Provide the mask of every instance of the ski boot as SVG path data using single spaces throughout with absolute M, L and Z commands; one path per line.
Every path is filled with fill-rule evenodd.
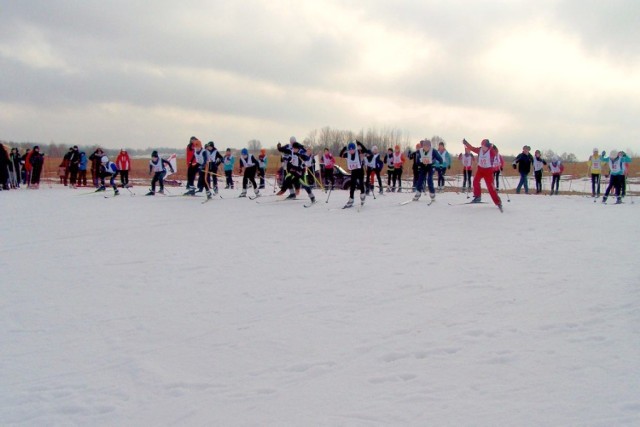
M 434 193 L 430 193 L 430 197 L 431 201 L 434 201 L 436 197 L 436 194 Z
M 350 198 L 349 197 L 348 201 L 343 208 L 344 209 L 353 207 L 354 201 L 354 199 Z
M 481 203 L 482 201 L 481 202 L 481 198 L 479 195 L 478 197 L 474 197 L 470 203 Z
M 360 201 L 362 207 L 365 204 L 366 194 L 360 194 Z
M 218 195 L 218 188 L 216 185 L 213 190 L 214 190 L 214 194 L 217 195 Z
M 114 190 L 114 196 L 118 196 L 120 193 L 118 189 L 116 187 Z
M 105 191 L 105 186 L 100 186 L 96 191 L 96 192 L 100 192 Z
M 291 193 L 287 196 L 285 200 L 291 200 L 296 199 L 296 194 L 293 192 Z
M 617 197 L 615 204 L 622 204 L 623 202 L 622 203 L 622 199 L 621 197 Z
M 206 199 L 208 200 L 212 199 L 212 195 L 211 191 L 207 190 L 206 193 Z
M 162 188 L 160 188 L 158 192 L 158 194 L 164 194 L 164 189 Z
M 246 196 L 246 189 L 243 189 L 243 190 L 238 197 L 241 198 L 247 197 Z
M 150 191 L 146 194 L 144 195 L 147 196 L 154 196 L 155 194 L 156 193 L 152 190 L 148 190 Z
M 420 193 L 422 192 L 416 192 L 413 197 L 412 201 L 418 201 L 420 198 L 422 194 Z

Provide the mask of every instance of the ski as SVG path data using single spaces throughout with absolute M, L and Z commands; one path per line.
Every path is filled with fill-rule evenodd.
M 448 203 L 449 206 L 459 206 L 477 204 L 488 204 L 488 202 L 484 202 L 480 201 L 482 202 L 472 202 L 454 203 Z
M 313 201 L 308 204 L 303 204 L 304 208 L 309 208 L 316 204 L 317 203 L 315 200 Z

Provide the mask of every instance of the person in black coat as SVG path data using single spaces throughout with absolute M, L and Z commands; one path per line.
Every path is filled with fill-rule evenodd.
M 522 186 L 524 186 L 525 192 L 527 195 L 529 191 L 528 184 L 528 174 L 530 173 L 532 164 L 534 160 L 532 155 L 530 154 L 531 146 L 525 145 L 522 152 L 515 159 L 513 163 L 513 168 L 518 170 L 520 174 L 520 180 L 518 186 L 517 184 L 516 193 L 520 193 Z

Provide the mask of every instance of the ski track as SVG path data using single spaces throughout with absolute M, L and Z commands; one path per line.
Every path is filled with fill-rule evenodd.
M 447 202 L 462 202 L 465 194 L 439 193 L 434 204 L 416 203 L 398 207 L 408 194 L 386 194 L 378 199 L 368 198 L 364 210 L 326 211 L 344 205 L 348 193 L 336 190 L 326 205 L 326 193 L 316 192 L 321 209 L 300 209 L 300 203 L 257 204 L 249 200 L 216 200 L 206 205 L 177 198 L 145 197 L 76 197 L 74 191 L 55 189 L 1 193 L 0 211 L 5 219 L 0 226 L 0 425 L 334 425 L 357 426 L 408 425 L 580 425 L 593 426 L 640 424 L 640 379 L 637 366 L 640 355 L 640 275 L 634 263 L 640 231 L 636 204 L 604 207 L 580 196 L 558 198 L 512 195 L 503 215 L 491 204 L 452 208 Z M 223 198 L 238 193 L 222 190 Z

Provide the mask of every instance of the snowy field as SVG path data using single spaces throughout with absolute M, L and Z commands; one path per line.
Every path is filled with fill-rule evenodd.
M 449 206 L 466 201 L 464 194 L 445 193 L 430 207 L 424 201 L 398 207 L 411 194 L 388 194 L 368 201 L 362 211 L 337 209 L 346 202 L 347 192 L 335 191 L 327 205 L 321 192 L 318 205 L 303 210 L 303 201 L 258 204 L 247 199 L 230 199 L 237 191 L 204 205 L 187 197 L 142 197 L 144 188 L 134 188 L 138 195 L 106 199 L 99 195 L 77 195 L 87 190 L 44 189 L 0 193 L 0 425 L 176 426 L 640 426 L 640 270 L 638 264 L 640 202 L 604 206 L 584 196 L 511 196 L 502 215 L 493 205 Z

